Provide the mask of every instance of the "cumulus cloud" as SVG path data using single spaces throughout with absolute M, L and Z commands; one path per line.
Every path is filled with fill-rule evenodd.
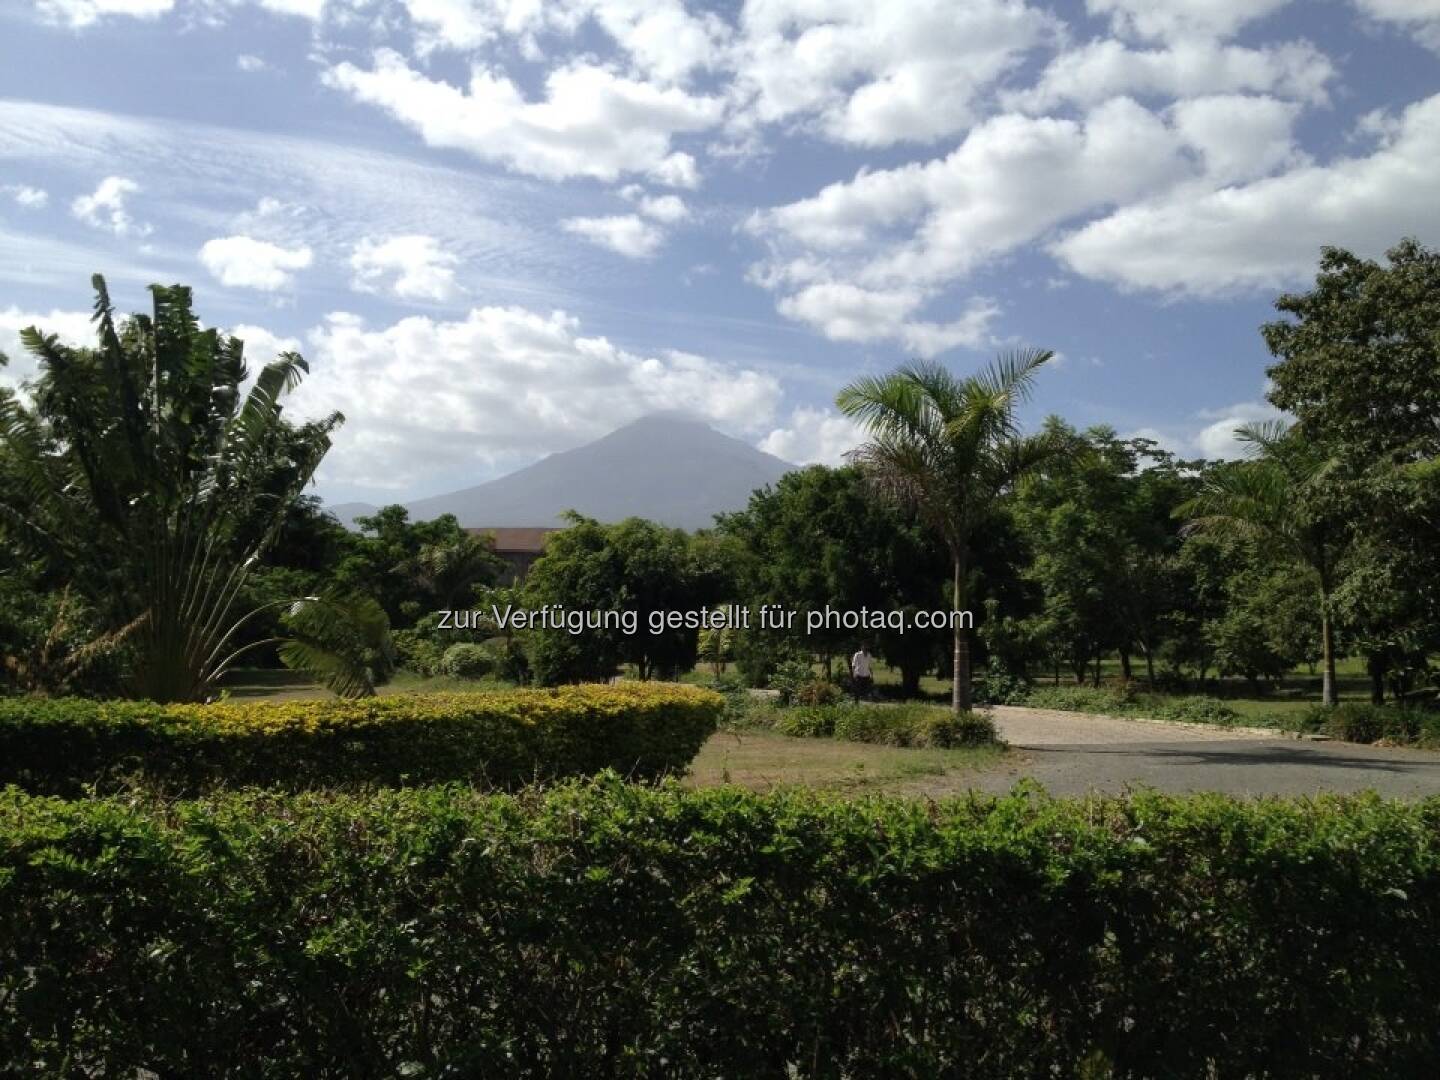
M 236 65 L 239 70 L 246 73 L 254 73 L 267 70 L 270 65 L 261 57 L 251 54 L 239 54 L 236 59 Z
M 1124 207 L 1061 238 L 1051 248 L 1057 257 L 1076 273 L 1129 287 L 1207 293 L 1239 288 L 1276 287 L 1305 280 L 1312 272 L 1321 245 L 1338 245 L 1374 255 L 1422 223 L 1435 220 L 1435 163 L 1440 160 L 1440 94 L 1408 107 L 1371 155 L 1342 158 L 1325 165 L 1307 164 L 1250 183 L 1197 194 L 1185 191 Z
M 1192 439 L 1191 443 L 1202 456 L 1212 459 L 1237 459 L 1245 456 L 1247 445 L 1235 437 L 1235 430 L 1246 424 L 1284 418 L 1284 413 L 1265 402 L 1240 402 L 1221 409 L 1204 411 L 1200 418 L 1209 421 Z
M 794 409 L 783 425 L 774 429 L 757 443 L 760 449 L 790 462 L 803 465 L 818 464 L 837 466 L 844 463 L 845 455 L 864 441 L 864 432 L 855 422 L 833 410 L 825 410 L 802 406 Z
M 49 200 L 48 192 L 43 189 L 26 185 L 7 185 L 0 190 L 10 195 L 19 206 L 26 209 L 40 209 L 46 206 Z
M 1367 17 L 1378 22 L 1392 24 L 1410 34 L 1430 49 L 1440 52 L 1440 3 L 1435 0 L 1355 0 L 1357 8 Z
M 979 329 L 996 313 L 989 307 L 973 307 L 959 323 L 915 322 L 921 305 L 987 260 L 1029 243 L 1076 215 L 1160 191 L 1197 173 L 1182 136 L 1157 115 L 1128 99 L 1117 99 L 1093 109 L 1083 121 L 1005 114 L 978 126 L 947 157 L 857 175 L 852 181 L 832 184 L 814 196 L 754 216 L 748 228 L 770 246 L 771 256 L 752 271 L 754 280 L 782 294 L 779 310 L 843 340 L 878 340 L 882 335 L 931 352 L 980 339 Z M 821 316 L 836 307 L 854 312 L 853 317 Z M 866 323 L 886 331 L 866 331 Z
M 1270 94 L 1311 103 L 1323 102 L 1336 72 L 1331 60 L 1306 41 L 1250 48 L 1200 38 L 1183 40 L 1157 48 L 1137 48 L 1114 39 L 1095 40 L 1057 54 L 1033 86 L 1003 95 L 1009 106 L 1029 112 L 1043 112 L 1069 102 L 1087 107 L 1120 95 L 1168 98 L 1247 92 Z
M 353 287 L 361 291 L 373 292 L 386 291 L 401 299 L 443 302 L 454 297 L 459 292 L 455 279 L 455 269 L 459 261 L 455 255 L 444 250 L 435 238 L 427 235 L 403 235 L 385 238 L 365 237 L 355 246 L 350 259 Z
M 652 257 L 664 243 L 664 232 L 635 214 L 593 217 L 575 217 L 563 220 L 560 226 L 566 231 L 584 238 L 590 242 L 632 259 L 643 259 Z
M 977 118 L 977 99 L 993 84 L 1016 67 L 1029 49 L 1058 35 L 1060 26 L 1054 16 L 1015 0 L 975 0 L 959 5 L 950 0 L 922 0 L 881 4 L 852 0 L 817 5 L 803 0 L 770 0 L 745 6 L 736 53 L 735 93 L 745 118 L 761 123 L 810 117 L 821 132 L 838 141 L 873 147 L 905 141 L 928 142 L 963 130 Z
M 244 344 L 244 353 L 247 364 L 252 373 L 274 360 L 283 352 L 303 353 L 302 344 L 298 338 L 276 334 L 267 328 L 251 324 L 236 324 L 225 331 L 230 335 L 240 339 Z
M 755 437 L 772 422 L 781 387 L 771 375 L 676 351 L 640 354 L 622 349 L 604 337 L 584 336 L 579 320 L 560 310 L 545 314 L 514 306 L 473 308 L 465 318 L 448 322 L 415 316 L 373 329 L 355 314 L 335 313 L 307 336 L 311 376 L 296 393 L 296 412 L 312 416 L 338 407 L 348 419 L 325 466 L 327 482 L 406 489 L 427 478 L 464 466 L 491 468 L 578 445 L 647 413 L 663 409 L 683 409 L 733 433 Z
M 117 176 L 108 176 L 102 180 L 93 193 L 77 197 L 71 204 L 72 216 L 93 227 L 107 230 L 118 236 L 145 235 L 150 231 L 149 225 L 137 224 L 131 216 L 126 205 L 127 198 L 140 191 L 139 185 L 130 179 Z
M 201 264 L 223 285 L 271 292 L 290 287 L 294 282 L 294 272 L 309 267 L 313 259 L 313 253 L 307 245 L 292 249 L 242 234 L 208 240 L 199 251 Z
M 430 146 L 455 148 L 522 173 L 553 179 L 585 177 L 611 181 L 623 175 L 644 175 L 669 186 L 692 187 L 699 181 L 694 158 L 672 146 L 675 136 L 709 129 L 720 121 L 724 104 L 719 99 L 614 74 L 606 68 L 579 62 L 549 71 L 543 99 L 530 102 L 512 80 L 498 72 L 476 65 L 465 89 L 431 78 L 412 68 L 397 52 L 381 49 L 368 70 L 345 62 L 328 69 L 325 81 L 363 103 L 378 106 L 412 129 Z

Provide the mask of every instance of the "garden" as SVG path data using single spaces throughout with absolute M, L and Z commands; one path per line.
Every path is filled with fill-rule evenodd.
M 93 347 L 26 331 L 40 374 L 20 392 L 0 392 L 0 1074 L 46 1076 L 1202 1076 L 1429 1075 L 1440 1060 L 1440 799 L 1388 800 L 1372 795 L 1240 799 L 1152 792 L 1058 800 L 1034 784 L 937 800 L 906 795 L 916 777 L 978 773 L 1010 760 L 994 720 L 1006 708 L 1285 731 L 1420 748 L 1440 746 L 1434 659 L 1440 652 L 1440 403 L 1440 256 L 1406 241 L 1381 265 L 1328 250 L 1313 292 L 1279 298 L 1282 321 L 1266 325 L 1272 398 L 1295 422 L 1247 428 L 1247 459 L 1185 462 L 1148 440 L 1051 420 L 1022 433 L 1015 412 L 1050 353 L 1019 351 L 966 378 L 926 362 L 847 385 L 837 403 L 869 436 L 846 467 L 799 469 L 695 534 L 636 519 L 608 524 L 573 515 L 521 580 L 505 583 L 491 543 L 450 518 L 419 522 L 392 505 L 346 529 L 306 493 L 341 416 L 292 423 L 284 406 L 307 366 L 290 352 L 251 373 L 242 342 L 202 324 L 187 288 L 154 286 L 151 312 L 121 318 L 98 276 Z M 647 613 L 772 605 L 791 610 L 972 611 L 975 626 L 874 630 L 874 684 L 851 677 L 856 634 L 677 624 L 630 635 L 616 619 L 583 633 L 479 619 L 455 629 L 446 611 L 554 607 Z

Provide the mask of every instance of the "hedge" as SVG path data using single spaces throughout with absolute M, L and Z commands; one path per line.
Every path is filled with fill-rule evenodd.
M 429 694 L 364 699 L 163 706 L 145 702 L 100 702 L 72 699 L 0 699 L 0 784 L 14 783 L 36 793 L 75 795 L 91 784 L 103 790 L 134 781 L 176 795 L 203 793 L 218 785 L 273 785 L 287 788 L 363 784 L 415 784 L 462 780 L 500 786 L 613 770 L 642 780 L 684 769 L 716 727 L 724 701 L 710 690 L 670 684 L 625 683 L 477 694 Z
M 0 1059 L 14 1075 L 375 1077 L 890 1076 L 1428 1076 L 1440 1066 L 1440 800 L 1406 805 L 1368 797 L 1244 803 L 1213 796 L 1053 802 L 1032 792 L 943 803 L 646 787 L 603 780 L 488 797 L 462 786 L 349 793 L 230 793 L 187 804 L 116 798 L 70 802 L 0 794 Z

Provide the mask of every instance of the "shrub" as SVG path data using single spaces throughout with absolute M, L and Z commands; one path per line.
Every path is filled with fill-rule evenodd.
M 396 667 L 426 677 L 435 676 L 438 672 L 444 652 L 439 645 L 413 630 L 404 630 L 393 633 L 392 640 L 396 657 Z
M 446 649 L 438 666 L 438 674 L 465 679 L 479 679 L 496 671 L 498 664 L 492 652 L 482 645 L 462 642 L 452 645 Z
M 778 664 L 769 678 L 768 687 L 778 692 L 780 705 L 789 705 L 794 704 L 801 689 L 816 680 L 809 661 L 790 659 Z
M 1420 710 L 1392 705 L 1377 705 L 1359 702 L 1345 702 L 1333 707 L 1314 706 L 1304 712 L 1294 726 L 1303 732 L 1321 732 L 1335 738 L 1358 743 L 1372 743 L 1383 739 L 1398 743 L 1432 743 L 1440 723 Z
M 1068 711 L 1109 714 L 1120 714 L 1135 703 L 1134 692 L 1128 683 L 1118 687 L 1095 688 L 1087 686 L 1037 686 L 1027 694 L 1024 703 L 1029 707 Z
M 797 737 L 829 737 L 835 734 L 835 719 L 837 714 L 846 710 L 821 706 L 802 706 L 777 711 L 773 726 L 775 731 L 785 735 Z
M 1030 683 L 1023 677 L 998 668 L 991 668 L 973 683 L 974 700 L 983 705 L 1024 705 L 1030 690 Z
M 364 699 L 162 706 L 143 702 L 93 702 L 76 699 L 0 699 L 0 784 L 14 783 L 33 791 L 73 795 L 92 782 L 109 788 L 129 779 L 177 795 L 223 785 L 272 785 L 286 788 L 364 784 L 415 784 L 462 780 L 501 786 L 612 769 L 643 779 L 684 769 L 715 728 L 724 702 L 712 691 L 670 684 L 621 684 L 475 694 L 431 694 Z
M 843 694 L 839 686 L 823 679 L 812 679 L 798 688 L 794 696 L 794 703 L 804 706 L 816 706 L 833 705 L 842 700 Z
M 979 712 L 966 712 L 957 717 L 953 712 L 933 710 L 918 719 L 914 727 L 916 743 L 923 746 L 944 747 L 977 746 L 992 745 L 999 742 L 999 735 L 993 720 L 989 715 Z
M 180 804 L 113 799 L 67 802 L 0 793 L 0 1058 L 15 1075 L 168 1076 L 997 1076 L 1126 1076 L 1426 1076 L 1440 1054 L 1440 803 L 1328 797 L 1296 801 L 1146 795 L 1066 804 L 1028 792 L 934 803 L 874 798 L 849 802 L 797 791 L 762 797 L 731 788 L 694 792 L 601 782 L 504 797 L 451 788 L 347 794 L 245 793 Z
M 1158 719 L 1223 726 L 1232 726 L 1240 721 L 1240 716 L 1235 710 L 1218 699 L 1196 695 L 1175 699 L 1153 698 L 1145 707 L 1150 716 Z

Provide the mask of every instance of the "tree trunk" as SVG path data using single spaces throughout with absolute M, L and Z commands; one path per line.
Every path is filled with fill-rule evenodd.
M 1120 655 L 1122 674 L 1124 681 L 1129 682 L 1132 678 L 1132 672 L 1131 657 L 1129 651 L 1122 649 Z
M 1098 650 L 1094 657 L 1093 674 L 1093 687 L 1098 690 L 1101 684 L 1102 655 Z
M 1372 651 L 1367 656 L 1367 668 L 1371 683 L 1371 703 L 1378 706 L 1384 704 L 1384 678 L 1386 671 L 1385 655 L 1383 651 Z
M 952 710 L 957 714 L 971 710 L 970 660 L 968 630 L 957 614 L 953 634 Z M 965 560 L 963 551 L 957 550 L 953 553 L 953 577 L 952 610 L 958 613 L 963 610 L 965 587 Z
M 1322 642 L 1323 664 L 1322 687 L 1322 705 L 1333 706 L 1337 705 L 1336 686 L 1336 671 L 1333 627 L 1328 608 L 1328 604 L 1322 601 Z
M 923 667 L 919 664 L 912 662 L 901 665 L 902 683 L 902 698 L 909 699 L 920 697 L 920 682 L 923 672 Z
M 1153 648 L 1147 648 L 1145 652 L 1145 658 L 1147 674 L 1147 684 L 1152 690 L 1155 685 L 1155 677 L 1153 653 Z

